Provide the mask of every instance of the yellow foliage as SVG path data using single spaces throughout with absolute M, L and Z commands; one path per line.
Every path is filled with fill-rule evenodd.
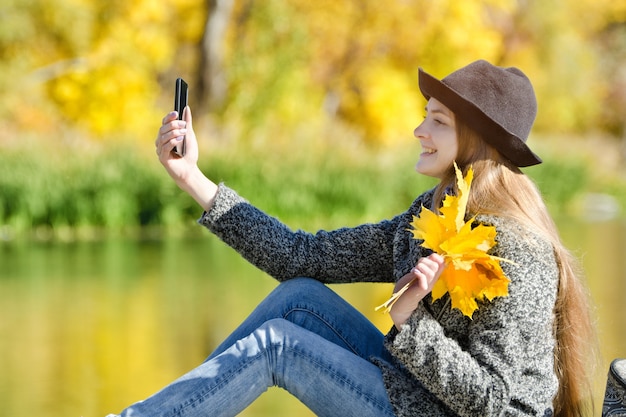
M 466 316 L 470 318 L 478 307 L 477 301 L 485 299 L 491 300 L 495 297 L 508 295 L 508 280 L 500 266 L 501 259 L 487 253 L 495 245 L 496 227 L 479 224 L 474 226 L 475 218 L 465 221 L 466 207 L 474 171 L 470 168 L 464 179 L 455 163 L 458 191 L 458 196 L 446 195 L 439 216 L 423 206 L 419 217 L 414 217 L 411 231 L 415 239 L 423 240 L 422 246 L 443 256 L 446 266 L 432 290 L 432 301 L 439 299 L 446 293 L 450 294 L 452 308 L 457 308 Z M 381 306 L 389 310 L 393 304 L 413 282 L 411 282 L 392 296 L 390 300 Z
M 446 195 L 439 216 L 423 206 L 419 219 L 417 216 L 412 223 L 414 238 L 423 240 L 422 246 L 442 255 L 446 262 L 446 267 L 433 288 L 432 295 L 433 301 L 441 298 L 446 292 L 450 294 L 452 307 L 458 309 L 465 315 L 471 318 L 478 305 L 476 301 L 485 298 L 491 301 L 494 297 L 508 295 L 508 281 L 499 264 L 500 259 L 487 253 L 495 244 L 496 231 L 494 227 L 480 224 L 474 227 L 475 217 L 465 221 L 466 208 L 474 171 L 470 168 L 464 179 L 455 163 L 457 179 L 458 196 Z
M 604 0 L 607 4 L 608 8 L 608 16 L 611 21 L 618 22 L 622 22 L 626 21 L 626 0 Z
M 419 118 L 423 112 L 423 103 L 416 89 L 417 85 L 416 80 L 408 77 L 406 71 L 401 71 L 384 62 L 379 62 L 365 67 L 360 75 L 360 84 L 367 87 L 362 93 L 362 100 L 361 100 L 363 124 L 369 137 L 382 144 L 391 144 L 397 142 L 399 137 L 412 137 L 412 131 L 418 123 Z
M 245 2 L 235 1 L 225 38 L 224 77 L 228 85 L 224 113 L 254 129 L 267 128 L 263 123 L 287 122 L 285 136 L 298 120 L 326 121 L 328 115 L 347 121 L 371 143 L 388 144 L 408 136 L 421 117 L 423 103 L 417 87 L 417 67 L 421 67 L 440 77 L 480 57 L 501 65 L 514 65 L 524 69 L 535 85 L 539 103 L 537 129 L 567 131 L 595 128 L 604 123 L 597 103 L 618 95 L 615 77 L 620 64 L 603 65 L 612 58 L 597 47 L 603 29 L 626 20 L 626 0 L 559 0 L 557 6 L 547 2 L 520 2 L 513 0 L 446 0 L 358 1 L 308 0 Z M 18 128 L 49 133 L 51 125 L 73 125 L 102 137 L 153 137 L 154 123 L 170 105 L 171 79 L 181 74 L 192 79 L 206 69 L 200 67 L 200 46 L 209 12 L 206 1 L 179 0 L 120 2 L 98 2 L 91 0 L 34 0 L 27 2 L 10 1 L 3 8 L 4 21 L 0 29 L 0 117 L 21 123 Z M 619 115 L 620 101 L 606 103 Z M 26 123 L 24 115 L 42 114 L 46 117 L 29 117 Z
M 424 66 L 431 72 L 448 72 L 468 62 L 468 57 L 492 59 L 500 55 L 502 38 L 490 21 L 488 10 L 503 10 L 512 7 L 509 0 L 475 0 L 467 2 L 414 0 L 387 2 L 368 0 L 360 3 L 323 1 L 313 3 L 302 0 L 297 2 L 300 13 L 307 17 L 301 22 L 308 30 L 314 78 L 339 98 L 339 114 L 353 124 L 362 128 L 367 141 L 378 144 L 398 143 L 398 138 L 409 137 L 420 120 L 424 103 L 417 86 L 417 67 Z M 341 18 L 341 24 L 335 24 Z
M 169 108 L 157 107 L 162 89 L 155 74 L 166 72 L 175 61 L 176 51 L 182 41 L 187 42 L 191 39 L 195 45 L 202 34 L 205 14 L 202 3 L 195 0 L 173 0 L 162 2 L 143 0 L 135 2 L 96 2 L 85 0 L 74 0 L 70 2 L 35 0 L 32 5 L 41 4 L 22 24 L 26 28 L 32 27 L 40 29 L 32 33 L 30 41 L 24 45 L 21 52 L 28 60 L 13 60 L 23 66 L 19 82 L 9 86 L 4 102 L 15 101 L 19 104 L 10 108 L 0 106 L 3 116 L 19 120 L 17 109 L 31 107 L 33 102 L 43 104 L 49 99 L 54 105 L 54 111 L 49 116 L 69 125 L 74 126 L 96 137 L 126 140 L 130 137 L 146 138 L 146 142 L 152 142 L 155 126 L 160 118 Z M 48 130 L 49 126 L 38 119 L 30 120 L 20 128 Z M 27 86 L 29 94 L 25 96 L 18 85 Z

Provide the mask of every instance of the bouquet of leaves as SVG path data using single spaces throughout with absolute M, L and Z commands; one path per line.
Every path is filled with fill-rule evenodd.
M 473 174 L 471 166 L 464 179 L 456 163 L 454 164 L 457 180 L 458 196 L 446 195 L 439 215 L 423 206 L 419 217 L 414 216 L 411 224 L 414 229 L 410 229 L 414 238 L 423 240 L 422 246 L 440 254 L 445 260 L 445 268 L 432 289 L 432 301 L 438 300 L 446 293 L 450 294 L 452 308 L 457 308 L 470 319 L 478 307 L 477 300 L 486 299 L 490 301 L 495 297 L 508 295 L 509 280 L 501 269 L 500 262 L 506 260 L 486 253 L 495 245 L 496 227 L 475 223 L 475 216 L 467 221 L 464 220 Z M 416 280 L 413 280 L 392 295 L 389 300 L 377 308 L 389 312 L 396 301 Z

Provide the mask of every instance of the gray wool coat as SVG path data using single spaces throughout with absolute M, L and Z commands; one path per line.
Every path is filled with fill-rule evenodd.
M 392 364 L 371 359 L 380 367 L 392 406 L 398 417 L 437 416 L 550 416 L 558 384 L 553 368 L 553 311 L 557 292 L 558 272 L 551 244 L 516 222 L 498 217 L 478 217 L 479 221 L 497 227 L 497 243 L 491 253 L 515 263 L 502 262 L 501 266 L 510 280 L 508 296 L 481 303 L 471 319 L 452 309 L 447 295 L 436 301 L 427 296 L 399 331 L 393 327 L 384 339 L 394 359 Z M 249 261 L 278 280 L 306 276 L 328 283 L 365 282 L 394 282 L 411 270 L 419 258 L 429 253 L 408 231 L 413 215 L 418 215 L 422 206 L 431 207 L 433 190 L 420 195 L 406 212 L 386 221 L 313 234 L 301 231 L 293 231 L 276 219 L 267 215 L 247 202 L 234 191 L 220 183 L 215 205 L 198 221 Z

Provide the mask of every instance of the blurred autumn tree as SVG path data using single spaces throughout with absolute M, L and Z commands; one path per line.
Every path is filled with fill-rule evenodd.
M 126 1 L 70 0 L 6 0 L 0 8 L 0 87 L 3 92 L 0 102 L 0 119 L 6 127 L 10 120 L 11 131 L 26 130 L 49 134 L 64 126 L 72 126 L 97 138 L 149 134 L 153 136 L 155 121 L 164 113 L 154 106 L 160 92 L 159 77 L 183 66 L 175 60 L 177 46 L 196 42 L 202 31 L 207 10 L 201 2 L 185 0 L 156 2 L 149 0 Z
M 540 106 L 537 128 L 547 132 L 576 133 L 600 130 L 622 137 L 626 110 L 626 0 L 465 0 L 394 0 L 386 2 L 375 0 L 261 0 L 173 0 L 155 1 L 53 0 L 5 0 L 0 8 L 0 119 L 4 129 L 49 133 L 61 128 L 77 129 L 91 137 L 111 139 L 133 135 L 151 143 L 158 120 L 170 106 L 173 78 L 182 75 L 191 83 L 196 114 L 210 112 L 220 124 L 238 126 L 239 132 L 265 131 L 282 136 L 304 125 L 320 127 L 336 122 L 350 127 L 370 143 L 385 144 L 408 136 L 422 116 L 424 104 L 417 88 L 418 66 L 439 77 L 480 57 L 499 64 L 523 67 L 535 84 Z

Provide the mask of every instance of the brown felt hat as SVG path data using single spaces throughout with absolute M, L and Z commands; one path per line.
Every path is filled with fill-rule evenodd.
M 535 119 L 537 111 L 537 103 L 533 88 L 528 78 L 518 69 L 513 67 L 507 68 L 498 67 L 480 59 L 452 73 L 440 80 L 419 69 L 419 87 L 426 99 L 435 98 L 447 107 L 460 119 L 480 134 L 483 139 L 520 168 L 538 164 L 543 161 L 525 144 Z

